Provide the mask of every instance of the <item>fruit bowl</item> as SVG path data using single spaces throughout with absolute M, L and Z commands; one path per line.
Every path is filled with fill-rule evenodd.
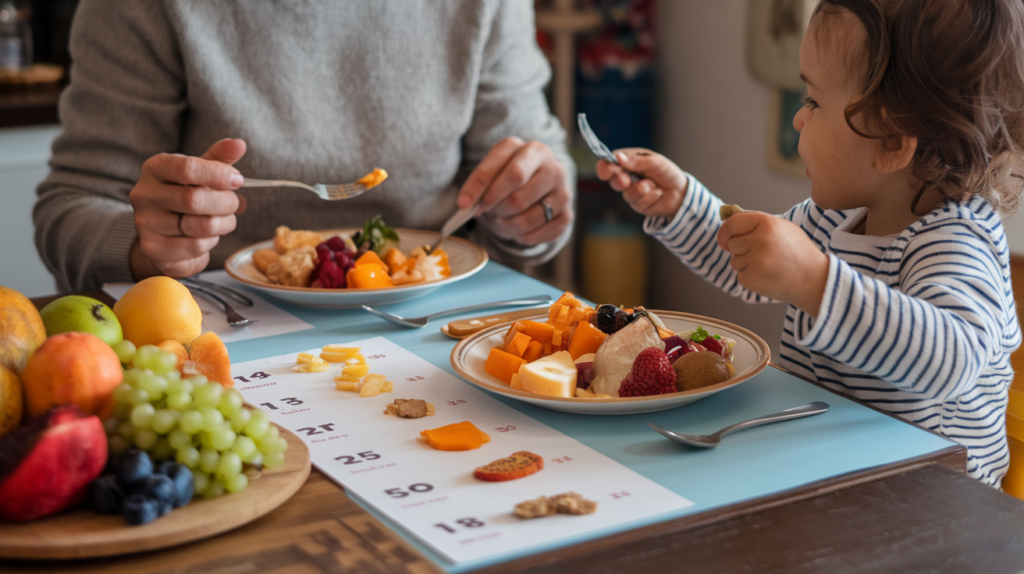
M 265 275 L 255 267 L 252 258 L 254 251 L 273 247 L 273 239 L 251 245 L 231 255 L 225 262 L 225 271 L 235 280 L 279 299 L 305 306 L 332 308 L 356 307 L 363 305 L 391 303 L 426 295 L 445 285 L 464 279 L 481 270 L 488 260 L 488 253 L 481 247 L 463 238 L 447 237 L 441 245 L 448 254 L 451 276 L 438 281 L 418 283 L 393 287 L 370 289 L 336 289 L 283 286 L 269 283 Z M 439 236 L 439 232 L 396 228 L 400 239 L 398 248 L 405 253 L 420 246 L 432 244 Z M 357 228 L 320 231 L 325 236 L 340 234 L 352 235 Z
M 662 320 L 667 328 L 676 332 L 689 331 L 701 326 L 710 332 L 734 339 L 733 362 L 736 372 L 732 378 L 721 383 L 693 390 L 655 396 L 618 398 L 566 398 L 545 396 L 513 389 L 485 372 L 484 365 L 491 348 L 501 344 L 509 327 L 508 323 L 488 328 L 462 340 L 454 347 L 450 357 L 451 364 L 457 373 L 472 384 L 507 397 L 550 409 L 573 413 L 605 415 L 646 413 L 676 408 L 707 397 L 748 380 L 767 366 L 770 360 L 770 349 L 765 341 L 749 330 L 724 321 L 688 313 L 652 310 Z M 530 320 L 547 321 L 547 315 L 538 314 Z

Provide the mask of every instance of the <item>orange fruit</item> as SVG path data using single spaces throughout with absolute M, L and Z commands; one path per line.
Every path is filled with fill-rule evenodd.
M 188 349 L 189 360 L 182 373 L 187 375 L 200 374 L 204 375 L 211 381 L 217 381 L 225 388 L 234 386 L 234 380 L 231 374 L 231 364 L 226 346 L 217 334 L 213 332 L 208 332 L 201 335 L 191 342 Z
M 182 372 L 185 364 L 189 358 L 188 352 L 182 343 L 171 339 L 163 341 L 156 345 L 161 350 L 175 354 L 177 356 L 178 360 L 176 368 L 179 372 Z
M 19 425 L 21 421 L 23 412 L 23 396 L 22 385 L 17 375 L 8 368 L 0 366 L 0 436 L 4 435 Z
M 119 357 L 108 344 L 92 334 L 77 332 L 69 332 L 49 337 L 29 359 L 21 376 L 27 414 L 31 419 L 58 405 L 74 403 L 87 413 L 98 414 L 108 409 L 113 389 L 123 382 L 123 372 Z
M 0 286 L 0 324 L 2 328 L 0 335 L 0 366 L 7 368 L 17 375 L 22 372 L 30 355 L 41 345 L 46 338 L 45 327 L 39 312 L 28 298 L 16 290 Z
M 113 311 L 121 325 L 124 339 L 132 342 L 138 347 L 148 344 L 156 345 L 163 341 L 170 339 L 185 345 L 200 335 L 202 330 L 202 312 L 188 288 L 172 278 L 164 276 L 157 276 L 144 279 L 129 289 L 113 306 Z

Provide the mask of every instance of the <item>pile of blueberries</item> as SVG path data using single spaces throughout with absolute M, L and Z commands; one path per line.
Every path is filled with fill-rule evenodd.
M 161 461 L 155 466 L 145 451 L 132 449 L 109 462 L 104 473 L 91 484 L 91 497 L 94 507 L 103 514 L 121 514 L 129 525 L 145 524 L 189 502 L 194 494 L 193 475 L 189 468 L 172 460 Z

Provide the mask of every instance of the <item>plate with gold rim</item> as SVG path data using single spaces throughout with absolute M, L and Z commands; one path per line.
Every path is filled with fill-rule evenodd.
M 458 237 L 447 237 L 441 245 L 448 255 L 452 275 L 440 280 L 393 287 L 372 289 L 338 289 L 295 287 L 272 284 L 255 266 L 252 258 L 255 251 L 274 247 L 272 239 L 251 245 L 232 254 L 226 261 L 224 267 L 230 277 L 250 287 L 284 301 L 306 306 L 330 308 L 356 307 L 363 305 L 392 303 L 426 295 L 444 286 L 464 279 L 480 271 L 489 259 L 486 250 L 474 243 Z M 431 245 L 438 237 L 440 232 L 397 228 L 399 239 L 398 247 L 404 254 L 422 245 Z M 325 238 L 335 235 L 351 235 L 360 229 L 353 228 L 319 231 Z
M 709 332 L 736 340 L 733 353 L 734 376 L 727 381 L 698 389 L 648 397 L 570 398 L 552 397 L 516 390 L 485 372 L 484 365 L 491 348 L 501 344 L 509 327 L 508 323 L 491 327 L 463 339 L 455 345 L 450 356 L 451 365 L 460 376 L 476 386 L 507 397 L 554 410 L 574 413 L 603 415 L 647 413 L 676 408 L 712 395 L 745 382 L 769 365 L 771 353 L 766 342 L 750 330 L 721 320 L 694 314 L 672 311 L 650 310 L 662 320 L 667 328 L 676 332 L 692 331 L 699 325 Z M 546 321 L 547 315 L 538 314 L 533 320 Z

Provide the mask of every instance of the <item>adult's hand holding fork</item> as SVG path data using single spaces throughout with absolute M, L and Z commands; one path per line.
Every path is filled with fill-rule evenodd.
M 152 156 L 143 165 L 140 178 L 128 196 L 134 210 L 134 220 L 139 236 L 131 251 L 132 272 L 136 281 L 154 275 L 185 277 L 202 271 L 209 262 L 209 253 L 219 241 L 219 237 L 235 230 L 235 215 L 245 210 L 245 199 L 233 192 L 244 184 L 244 178 L 232 165 L 244 155 L 247 146 L 242 139 L 224 139 L 215 143 L 200 157 L 163 153 Z
M 530 246 L 558 239 L 574 220 L 571 196 L 564 167 L 559 163 L 548 146 L 538 141 L 525 141 L 517 137 L 509 137 L 494 145 L 469 176 L 461 189 L 457 204 L 460 209 L 465 209 L 480 201 L 475 215 L 488 219 L 488 226 L 499 237 Z

